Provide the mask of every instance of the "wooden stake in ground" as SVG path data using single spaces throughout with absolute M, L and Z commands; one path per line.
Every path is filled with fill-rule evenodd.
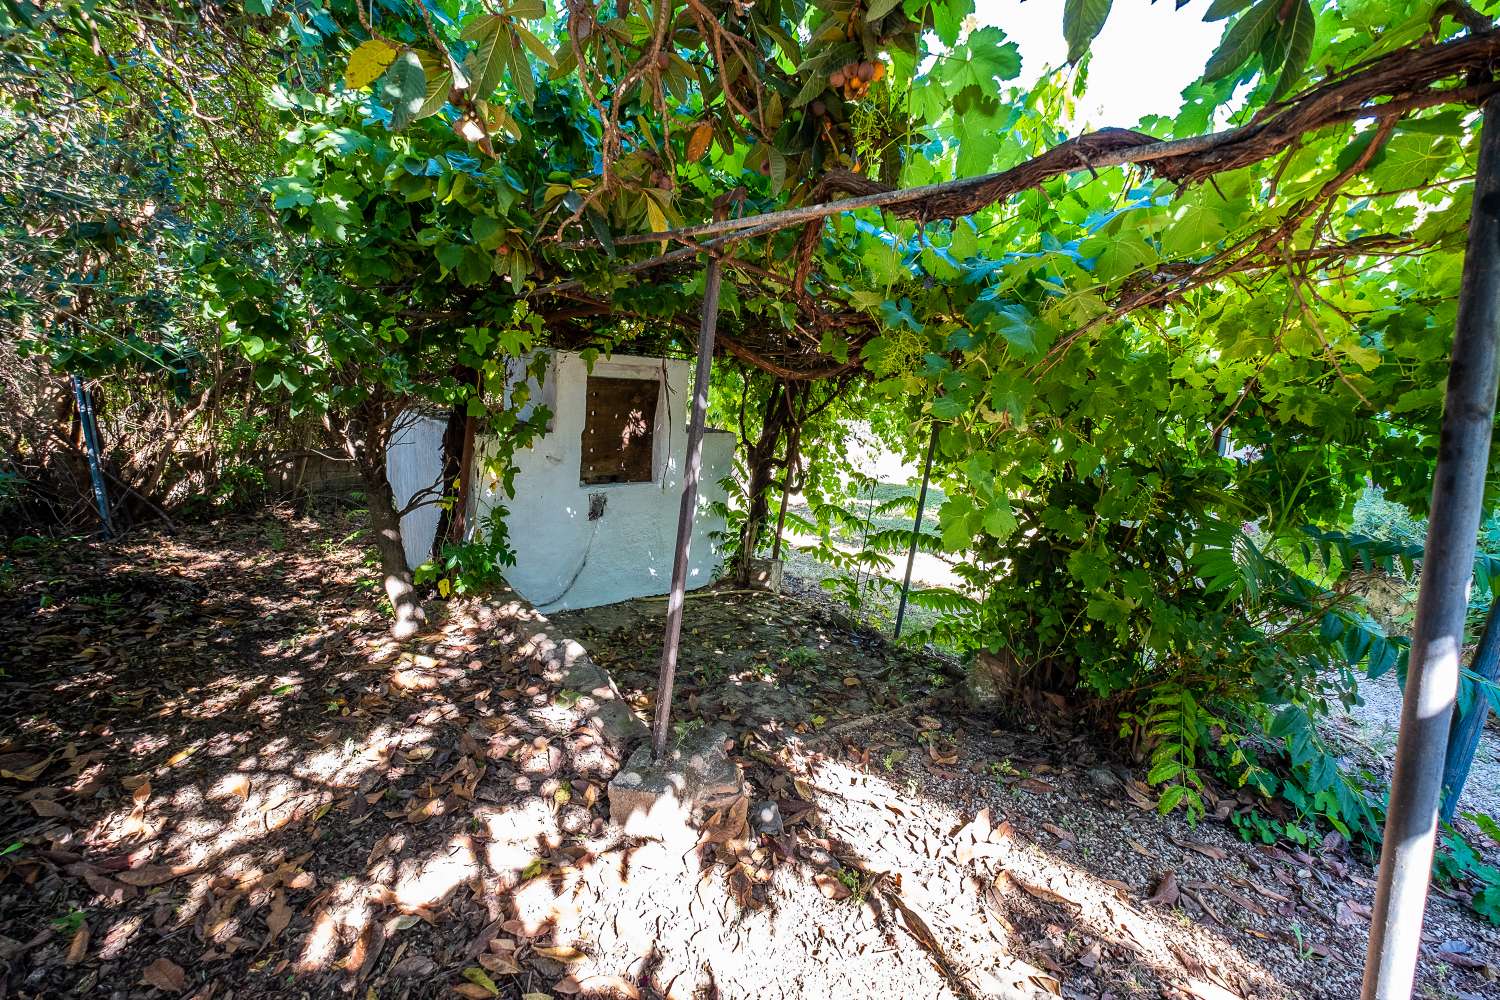
M 934 453 L 939 431 L 938 426 L 935 422 L 931 429 L 929 442 L 926 453 L 912 536 L 910 543 L 894 629 L 894 637 L 899 639 L 903 625 L 907 604 L 916 551 L 919 540 L 930 478 Z
M 703 304 L 691 416 L 687 440 L 683 484 L 665 632 L 652 729 L 653 758 L 660 760 L 665 753 L 670 729 L 671 700 L 675 678 L 686 586 L 689 553 L 700 478 L 702 441 L 706 420 L 707 400 L 716 327 L 721 277 L 721 263 L 710 256 L 706 266 Z
M 1411 996 L 1433 856 L 1446 745 L 1457 688 L 1469 589 L 1480 521 L 1497 392 L 1497 355 L 1500 351 L 1500 95 L 1485 102 L 1479 158 L 1433 488 L 1428 529 L 1368 949 L 1362 997 L 1366 1000 L 1406 1000 Z

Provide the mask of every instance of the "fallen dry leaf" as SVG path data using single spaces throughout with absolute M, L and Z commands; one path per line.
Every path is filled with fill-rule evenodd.
M 1160 877 L 1152 894 L 1144 902 L 1170 907 L 1176 905 L 1180 899 L 1180 891 L 1174 871 L 1169 870 Z
M 1070 846 L 1076 846 L 1076 834 L 1070 831 L 1049 822 L 1043 822 L 1043 827 L 1050 833 L 1059 840 Z
M 956 750 L 940 750 L 935 743 L 928 743 L 927 747 L 929 755 L 934 762 L 941 765 L 951 765 L 956 763 L 957 759 L 957 754 Z
M 194 746 L 179 751 L 175 753 L 167 760 L 166 765 L 172 767 L 183 762 L 197 752 L 198 747 Z
M 186 873 L 171 866 L 163 865 L 144 865 L 139 867 L 122 871 L 116 876 L 117 880 L 136 887 L 151 887 L 163 884 L 181 876 Z
M 414 824 L 423 822 L 435 816 L 442 815 L 445 810 L 444 801 L 440 798 L 434 798 L 414 805 L 406 814 L 407 821 Z
M 499 988 L 482 967 L 472 966 L 464 969 L 462 976 L 468 982 L 464 986 L 470 986 L 481 991 L 477 995 L 483 997 L 493 997 L 499 995 Z M 466 996 L 476 996 L 476 994 L 469 992 Z M 458 991 L 462 992 L 462 987 L 454 987 Z
M 1191 842 L 1185 842 L 1179 845 L 1214 860 L 1226 860 L 1230 853 L 1216 846 L 1208 844 Z
M 55 755 L 49 755 L 43 759 L 32 753 L 13 753 L 0 756 L 0 777 L 25 782 L 34 782 L 52 762 Z
M 846 899 L 852 894 L 850 888 L 833 875 L 825 872 L 821 872 L 814 875 L 814 882 L 824 897 L 835 900 L 841 900 Z
M 1357 926 L 1365 922 L 1371 912 L 1367 909 L 1346 899 L 1340 901 L 1336 911 L 1335 919 L 1337 924 L 1341 926 Z
M 273 900 L 271 909 L 266 918 L 268 933 L 265 944 L 271 943 L 289 924 L 293 915 L 293 910 L 286 904 L 284 893 L 278 890 Z
M 1245 1000 L 1240 994 L 1231 991 L 1217 984 L 1201 980 L 1189 978 L 1183 982 L 1182 987 L 1185 991 L 1201 1000 Z
M 159 958 L 143 970 L 143 982 L 167 992 L 178 993 L 186 988 L 186 973 L 180 966 L 166 958 Z
M 71 815 L 70 810 L 53 800 L 40 798 L 31 800 L 30 804 L 34 812 L 39 816 L 45 818 L 65 818 Z
M 509 955 L 491 952 L 486 952 L 477 956 L 476 961 L 488 971 L 495 974 L 514 975 L 521 973 L 521 968 Z
M 991 828 L 990 810 L 985 806 L 975 815 L 973 819 L 960 830 L 958 835 L 960 839 L 969 839 L 976 842 L 981 842 L 988 839 Z
M 80 926 L 71 939 L 64 963 L 69 966 L 76 965 L 86 957 L 90 938 L 89 926 L 85 923 Z
M 1028 894 L 1038 899 L 1048 902 L 1075 908 L 1082 908 L 1080 903 L 1046 886 L 1024 880 L 1009 872 L 1002 872 L 997 878 L 997 883 L 1007 879 Z

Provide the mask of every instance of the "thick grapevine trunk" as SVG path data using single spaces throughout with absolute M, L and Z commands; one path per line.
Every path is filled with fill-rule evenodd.
M 393 610 L 392 637 L 399 639 L 411 638 L 425 626 L 426 614 L 417 594 L 411 571 L 407 563 L 400 530 L 400 514 L 396 507 L 386 468 L 386 451 L 399 406 L 387 400 L 373 399 L 361 405 L 350 417 L 344 431 L 345 446 L 363 480 L 373 537 L 379 558 L 384 590 Z

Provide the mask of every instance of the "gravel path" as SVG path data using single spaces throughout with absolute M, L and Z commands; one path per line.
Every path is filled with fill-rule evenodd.
M 1378 679 L 1364 681 L 1360 691 L 1364 703 L 1355 706 L 1345 715 L 1336 715 L 1331 719 L 1335 732 L 1347 738 L 1351 737 L 1368 763 L 1376 766 L 1381 775 L 1388 777 L 1399 727 L 1402 696 L 1393 671 Z M 1500 818 L 1500 737 L 1490 725 L 1483 732 L 1472 770 L 1459 803 L 1459 813 L 1476 811 Z

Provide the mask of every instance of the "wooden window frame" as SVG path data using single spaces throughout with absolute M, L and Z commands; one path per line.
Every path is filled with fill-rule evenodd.
M 584 415 L 580 444 L 580 486 L 601 487 L 651 484 L 656 482 L 658 469 L 657 431 L 663 390 L 661 377 L 644 378 L 604 371 L 586 376 L 584 391 Z M 625 442 L 615 450 L 609 444 L 618 436 Z M 603 414 L 595 411 L 600 405 L 610 407 Z M 633 427 L 629 423 L 633 418 L 639 422 Z

